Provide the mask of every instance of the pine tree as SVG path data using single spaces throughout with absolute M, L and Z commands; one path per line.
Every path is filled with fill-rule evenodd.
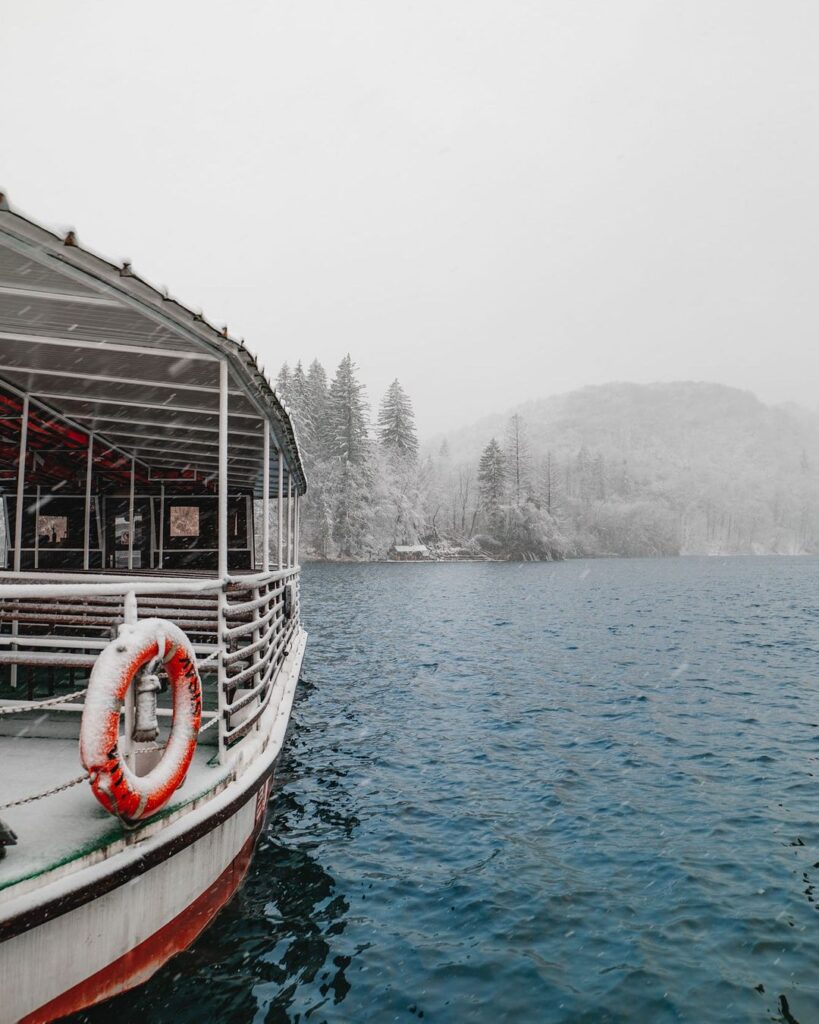
M 287 387 L 287 403 L 291 410 L 294 419 L 301 450 L 304 457 L 311 461 L 316 449 L 315 425 L 307 379 L 301 361 L 298 361 L 290 377 Z
M 328 453 L 331 457 L 358 465 L 366 463 L 369 449 L 367 408 L 364 385 L 357 380 L 356 373 L 357 367 L 348 353 L 339 365 L 329 390 L 327 414 L 328 432 Z
M 315 456 L 319 459 L 326 457 L 328 431 L 327 426 L 328 390 L 327 376 L 324 368 L 318 359 L 314 359 L 309 368 L 307 375 L 307 390 L 315 435 L 316 449 Z
M 502 525 L 506 486 L 506 470 L 504 454 L 496 439 L 492 438 L 481 455 L 478 471 L 479 494 L 481 509 L 493 529 L 497 529 Z
M 300 359 L 296 365 L 290 378 L 289 385 L 289 401 L 295 409 L 303 409 L 308 400 L 307 389 L 307 379 Z
M 349 460 L 337 460 L 330 467 L 331 475 L 330 479 L 332 499 L 333 537 L 338 547 L 339 553 L 343 558 L 361 558 L 369 555 L 374 545 L 371 533 L 373 510 L 371 497 L 375 480 L 367 462 L 355 463 Z
M 378 419 L 378 433 L 381 445 L 391 455 L 412 461 L 418 457 L 418 441 L 414 421 L 414 413 L 411 402 L 396 378 L 389 387 L 381 403 Z
M 277 377 L 276 386 L 276 392 L 279 399 L 289 404 L 289 399 L 291 376 L 291 371 L 286 361 L 282 366 Z

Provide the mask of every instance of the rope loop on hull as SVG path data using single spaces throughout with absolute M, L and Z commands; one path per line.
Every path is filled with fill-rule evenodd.
M 129 825 L 149 817 L 164 806 L 185 778 L 194 754 L 202 713 L 201 686 L 193 647 L 184 632 L 171 622 L 156 617 L 119 626 L 119 635 L 100 654 L 91 672 L 80 731 L 80 757 L 90 779 L 93 792 L 103 807 Z M 119 750 L 119 722 L 122 705 L 129 688 L 147 665 L 160 662 L 170 680 L 173 699 L 173 718 L 170 736 L 160 762 L 144 776 L 138 776 L 129 768 Z

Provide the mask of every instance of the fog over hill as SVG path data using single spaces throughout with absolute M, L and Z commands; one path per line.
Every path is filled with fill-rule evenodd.
M 423 545 L 421 556 L 533 559 L 610 555 L 619 556 L 695 554 L 795 554 L 819 552 L 819 415 L 793 406 L 768 407 L 747 391 L 710 383 L 606 384 L 534 401 L 418 445 L 411 400 L 395 380 L 381 402 L 373 424 L 355 363 L 347 356 L 331 381 L 317 360 L 308 369 L 282 367 L 277 386 L 293 410 L 311 485 L 301 528 L 306 554 L 311 557 L 361 559 L 418 555 L 395 549 Z
M 543 490 L 550 460 L 554 503 L 578 529 L 580 549 L 601 552 L 610 540 L 612 553 L 633 553 L 658 544 L 665 553 L 798 553 L 819 551 L 819 416 L 796 406 L 767 406 L 749 392 L 711 383 L 679 382 L 648 384 L 616 383 L 591 387 L 535 401 L 432 440 L 423 449 L 434 459 L 442 448 L 453 463 L 475 463 L 493 435 L 503 445 L 511 416 L 518 415 L 524 424 L 529 470 Z

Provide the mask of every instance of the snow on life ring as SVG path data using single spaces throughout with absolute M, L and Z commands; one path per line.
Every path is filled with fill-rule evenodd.
M 91 672 L 80 729 L 80 753 L 82 764 L 88 770 L 94 794 L 106 810 L 130 824 L 150 816 L 166 803 L 184 779 L 194 753 L 201 717 L 201 686 L 193 649 L 186 635 L 175 624 L 159 618 L 148 618 L 133 624 L 120 625 L 118 636 L 100 653 Z M 170 736 L 161 760 L 148 774 L 139 777 L 131 771 L 119 752 L 119 718 L 124 698 L 137 673 L 157 657 L 161 659 L 171 683 L 173 698 L 173 718 Z

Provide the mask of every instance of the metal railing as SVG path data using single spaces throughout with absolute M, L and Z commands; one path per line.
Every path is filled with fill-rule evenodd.
M 71 691 L 88 675 L 99 653 L 116 634 L 118 626 L 126 619 L 126 600 L 130 597 L 139 619 L 157 616 L 173 621 L 189 636 L 197 656 L 204 693 L 203 727 L 218 718 L 218 743 L 220 760 L 236 742 L 256 729 L 273 695 L 275 682 L 299 623 L 299 567 L 217 580 L 102 575 L 69 577 L 65 574 L 15 574 L 14 581 L 0 580 L 0 673 L 7 671 L 8 677 L 2 694 L 16 703 L 37 702 L 54 695 L 57 672 Z M 52 711 L 78 711 L 82 704 L 67 702 L 48 707 Z M 37 693 L 44 671 L 47 693 Z M 158 715 L 170 716 L 170 710 L 159 708 Z

